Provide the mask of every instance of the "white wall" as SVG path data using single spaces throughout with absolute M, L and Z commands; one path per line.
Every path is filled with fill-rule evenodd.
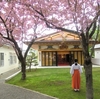
M 0 74 L 1 74 L 12 69 L 19 67 L 19 62 L 17 56 L 16 57 L 16 63 L 10 64 L 10 53 L 14 53 L 12 54 L 16 55 L 14 50 L 13 49 L 13 48 L 7 46 L 3 46 L 1 47 L 0 48 L 0 53 L 4 53 L 4 66 L 0 66 Z
M 92 58 L 92 63 L 96 65 L 100 65 L 100 47 L 99 49 L 100 45 L 100 44 L 97 46 L 95 46 L 95 50 L 94 54 L 95 52 L 95 56 L 96 57 Z
M 97 58 L 92 58 L 92 63 L 95 65 L 100 65 L 100 57 L 99 59 Z
M 100 60 L 100 49 L 95 49 L 95 58 L 99 58 Z

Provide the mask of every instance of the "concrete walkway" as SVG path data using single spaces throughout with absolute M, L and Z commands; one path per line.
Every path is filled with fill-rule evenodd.
M 5 83 L 5 80 L 8 79 L 13 76 L 19 72 L 21 71 L 18 69 L 14 69 L 10 71 L 0 75 L 0 99 L 59 99 L 57 98 L 43 94 L 38 92 L 23 88 L 13 85 L 12 85 Z

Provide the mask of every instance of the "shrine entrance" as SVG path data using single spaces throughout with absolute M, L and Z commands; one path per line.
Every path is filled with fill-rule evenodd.
M 70 65 L 70 59 L 69 61 L 70 57 L 70 56 L 69 52 L 58 52 L 57 55 L 57 65 L 59 66 L 63 66 Z
M 82 51 L 42 51 L 41 56 L 43 57 L 41 57 L 42 59 L 41 63 L 42 61 L 42 66 L 70 66 L 74 63 L 74 59 L 78 59 L 78 63 L 81 64 L 83 64 L 83 56 Z

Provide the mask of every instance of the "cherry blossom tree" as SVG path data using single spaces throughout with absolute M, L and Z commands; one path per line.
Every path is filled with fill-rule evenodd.
M 1 37 L 0 42 L 3 41 L 0 45 L 4 43 L 4 44 L 8 44 L 12 46 L 14 49 L 19 60 L 21 64 L 21 69 L 22 75 L 21 79 L 24 80 L 26 79 L 26 57 L 29 50 L 36 38 L 39 35 L 41 28 L 38 29 L 37 31 L 37 27 L 41 27 L 40 26 L 39 24 L 42 22 L 38 19 L 40 18 L 36 18 L 32 15 L 31 14 L 26 8 L 19 4 L 14 1 L 10 2 L 7 2 L 3 1 L 5 2 L 0 2 L 0 39 Z M 25 52 L 23 54 L 23 43 L 26 42 L 27 42 L 30 41 L 27 48 Z
M 100 31 L 99 29 L 100 27 L 100 0 L 26 0 L 24 3 L 24 0 L 21 0 L 20 2 L 21 4 L 26 6 L 30 11 L 30 12 L 34 14 L 34 16 L 39 18 L 44 22 L 47 27 L 54 29 L 56 29 L 64 31 L 76 31 L 73 33 L 77 33 L 79 36 L 83 51 L 84 57 L 84 64 L 86 80 L 86 99 L 93 99 L 93 82 L 92 71 L 92 67 L 91 54 L 89 52 L 89 40 L 91 39 L 97 29 L 97 33 L 96 34 L 98 35 Z M 95 39 L 94 38 L 95 42 L 97 39 L 97 35 Z M 94 47 L 94 44 L 93 45 Z

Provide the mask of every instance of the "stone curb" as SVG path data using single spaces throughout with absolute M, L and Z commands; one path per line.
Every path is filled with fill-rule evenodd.
M 6 78 L 5 77 L 5 81 L 10 79 L 17 75 L 17 74 L 21 72 L 22 71 L 19 71 L 10 76 Z

